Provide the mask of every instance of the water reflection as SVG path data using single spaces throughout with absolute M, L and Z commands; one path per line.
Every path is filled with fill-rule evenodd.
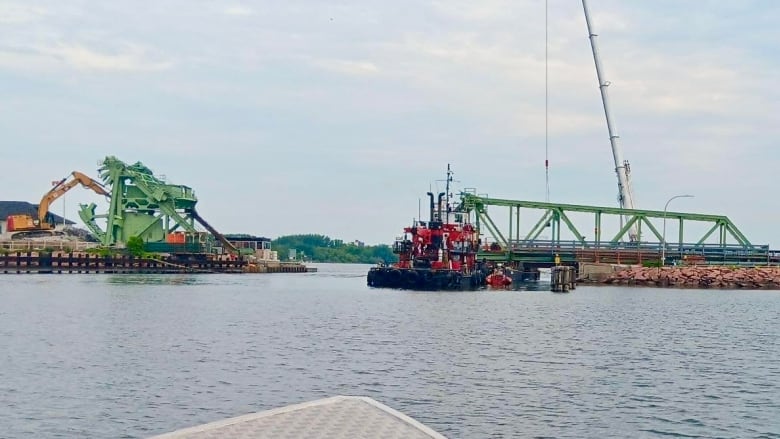
M 549 281 L 528 281 L 524 282 L 514 282 L 505 288 L 512 291 L 546 292 L 549 292 L 551 288 L 551 285 Z
M 105 282 L 110 284 L 123 285 L 188 285 L 207 284 L 207 279 L 204 275 L 182 274 L 123 274 L 119 275 L 109 275 Z
M 369 266 L 323 266 L 314 274 L 224 275 L 112 275 L 13 276 L 0 279 L 0 343 L 5 353 L 0 359 L 0 437 L 144 437 L 223 418 L 339 394 L 368 395 L 411 416 L 452 438 L 525 437 L 778 437 L 780 397 L 780 325 L 780 291 L 701 291 L 582 286 L 570 294 L 552 294 L 546 281 L 518 284 L 504 291 L 425 292 L 368 288 L 365 276 Z

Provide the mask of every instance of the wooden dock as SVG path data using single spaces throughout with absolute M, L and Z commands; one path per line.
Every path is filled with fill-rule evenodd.
M 22 252 L 18 251 L 10 253 L 0 253 L 0 274 L 98 274 L 147 273 L 154 274 L 177 273 L 304 273 L 312 270 L 301 264 L 276 262 L 271 264 L 260 261 L 251 263 L 246 259 L 225 255 L 199 254 L 182 254 L 156 255 L 152 257 L 137 257 L 130 255 L 105 255 L 83 252 L 38 252 L 32 251 Z

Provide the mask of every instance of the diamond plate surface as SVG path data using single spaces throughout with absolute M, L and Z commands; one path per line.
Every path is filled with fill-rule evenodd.
M 350 396 L 338 396 L 329 398 L 228 419 L 181 430 L 155 437 L 154 439 L 263 439 L 267 438 L 280 439 L 354 438 L 411 439 L 445 439 L 442 435 L 407 416 L 370 398 Z

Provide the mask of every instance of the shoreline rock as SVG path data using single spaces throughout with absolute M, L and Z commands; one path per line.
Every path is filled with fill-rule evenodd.
M 587 282 L 594 284 L 642 286 L 674 288 L 724 289 L 780 289 L 780 267 L 739 267 L 717 266 L 698 266 L 666 267 L 660 268 L 631 266 L 614 272 L 594 282 Z

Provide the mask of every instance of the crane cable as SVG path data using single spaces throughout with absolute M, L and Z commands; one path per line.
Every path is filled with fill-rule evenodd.
M 549 175 L 548 140 L 549 93 L 548 89 L 548 46 L 549 48 L 548 39 L 548 0 L 545 0 L 545 182 L 546 186 L 545 197 L 545 201 L 549 203 L 550 199 Z

